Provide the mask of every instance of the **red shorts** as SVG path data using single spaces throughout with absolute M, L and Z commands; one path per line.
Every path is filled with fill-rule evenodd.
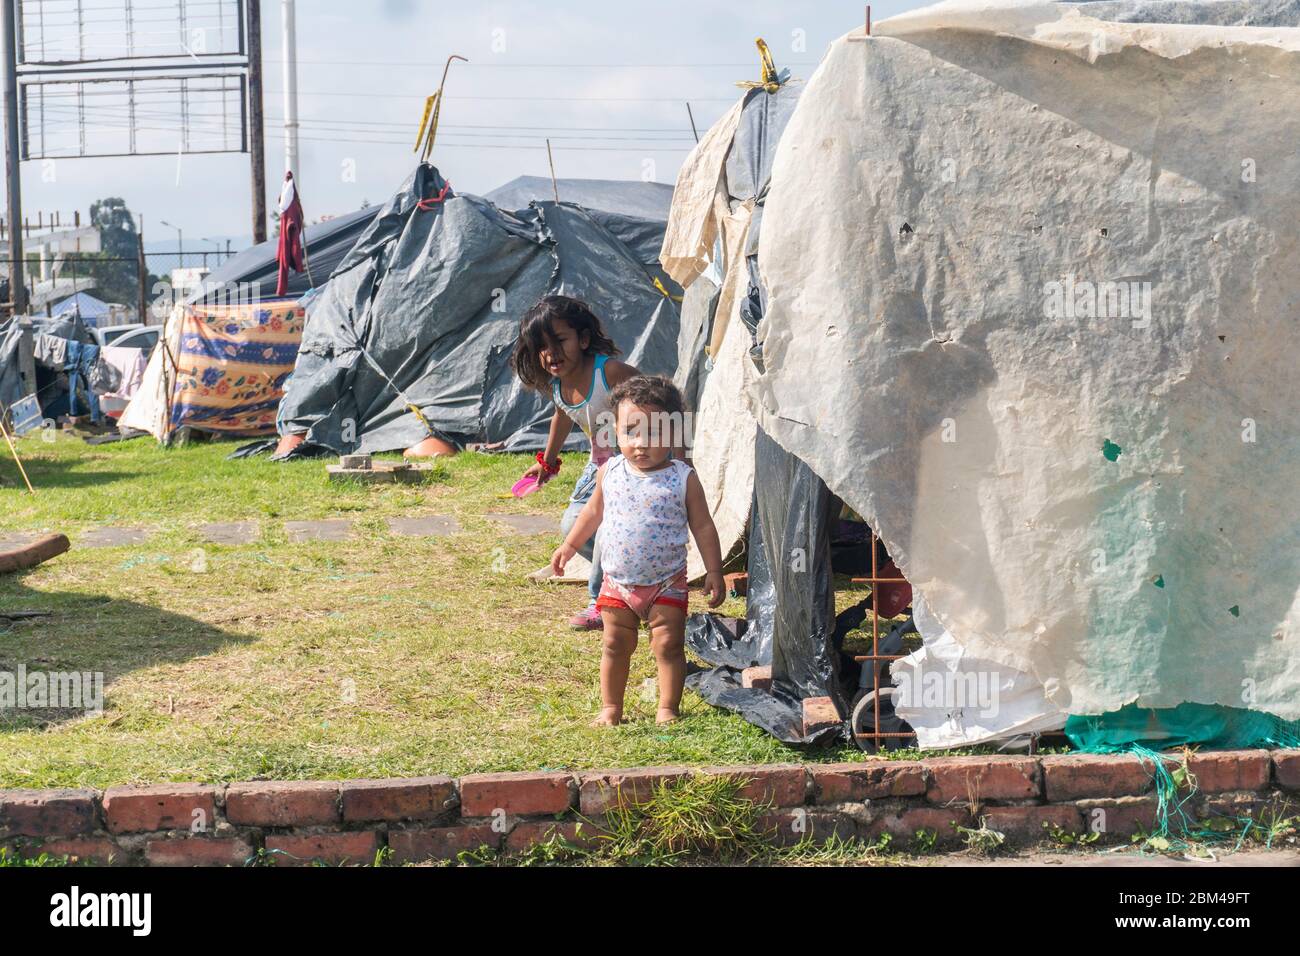
M 631 609 L 643 621 L 647 621 L 651 609 L 656 603 L 688 609 L 688 581 L 684 571 L 668 581 L 655 585 L 624 585 L 613 581 L 606 575 L 596 602 L 596 608 Z

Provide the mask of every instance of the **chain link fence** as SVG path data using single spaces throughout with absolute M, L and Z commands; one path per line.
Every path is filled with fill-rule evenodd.
M 65 254 L 43 268 L 39 259 L 30 256 L 23 265 L 28 293 L 28 313 L 35 316 L 56 315 L 65 310 L 76 310 L 88 326 L 105 326 L 132 323 L 159 324 L 165 319 L 173 304 L 234 254 L 231 249 L 179 250 L 172 252 L 147 252 L 134 256 L 117 256 L 95 253 Z M 11 261 L 4 277 L 0 279 L 0 299 L 5 316 L 12 313 L 13 296 L 8 276 L 13 274 Z M 83 293 L 107 307 L 75 297 L 77 293 Z

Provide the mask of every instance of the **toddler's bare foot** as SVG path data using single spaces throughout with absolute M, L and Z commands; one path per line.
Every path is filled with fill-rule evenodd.
M 661 708 L 657 709 L 656 723 L 661 725 L 671 723 L 677 721 L 680 716 L 677 710 L 670 708 Z
M 621 708 L 611 707 L 603 707 L 597 718 L 592 722 L 592 726 L 617 726 L 623 722 Z

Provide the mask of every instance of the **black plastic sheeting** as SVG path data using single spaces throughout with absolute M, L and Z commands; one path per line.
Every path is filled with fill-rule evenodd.
M 389 201 L 310 304 L 299 357 L 280 406 L 279 433 L 306 433 L 306 441 L 342 453 L 405 449 L 426 437 L 425 427 L 406 407 L 407 398 L 419 407 L 437 436 L 459 444 L 478 440 L 521 451 L 542 448 L 552 410 L 549 398 L 519 387 L 507 365 L 523 313 L 546 293 L 568 294 L 588 301 L 627 360 L 646 373 L 674 372 L 680 320 L 673 297 L 681 292 L 657 264 L 665 224 L 564 203 L 538 202 L 511 213 L 482 198 L 454 193 L 435 167 L 422 164 Z M 585 447 L 585 439 L 576 438 L 569 447 Z
M 687 684 L 712 703 L 735 711 L 784 742 L 803 744 L 824 742 L 842 736 L 842 727 L 804 736 L 801 701 L 809 697 L 831 697 L 842 714 L 847 714 L 851 700 L 841 677 L 839 645 L 843 632 L 836 624 L 830 528 L 839 504 L 821 479 L 803 462 L 786 452 L 760 429 L 755 440 L 756 480 L 749 532 L 747 614 L 741 633 L 733 635 L 726 619 L 710 614 L 695 614 L 688 621 L 687 645 L 696 656 L 716 666 L 690 676 Z M 770 694 L 741 688 L 739 670 L 757 665 L 771 666 L 773 678 Z

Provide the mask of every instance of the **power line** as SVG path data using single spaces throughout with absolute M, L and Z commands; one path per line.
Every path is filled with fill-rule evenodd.
M 687 94 L 671 97 L 568 97 L 519 95 L 503 96 L 449 95 L 445 99 L 452 100 L 496 101 L 547 101 L 570 102 L 659 102 L 679 104 L 688 99 L 692 102 L 719 102 L 734 103 L 737 97 L 709 97 Z M 425 100 L 427 96 L 419 94 L 377 93 L 356 93 L 325 91 L 300 91 L 298 95 L 303 96 Z M 283 91 L 267 90 L 267 94 L 282 94 Z
M 635 153 L 654 152 L 673 152 L 688 153 L 692 147 L 683 146 L 606 147 L 602 146 L 554 146 L 554 151 L 570 151 L 581 152 L 610 151 Z M 496 149 L 523 150 L 546 150 L 545 144 L 489 144 L 444 142 L 440 138 L 436 148 Z M 303 141 L 329 143 L 351 143 L 367 145 L 385 145 L 410 146 L 409 141 L 370 139 L 360 140 L 343 137 L 320 138 L 310 137 L 300 137 Z M 283 133 L 267 131 L 267 138 L 284 139 Z
M 82 127 L 79 123 L 44 127 L 45 137 L 50 138 L 77 133 L 118 133 L 127 131 L 202 134 L 233 136 L 234 131 L 228 122 L 216 117 L 194 117 L 183 128 L 180 124 L 169 126 L 142 125 L 139 120 L 173 120 L 177 114 L 136 108 L 133 115 L 128 106 L 105 106 L 96 108 L 96 125 Z M 596 132 L 583 132 L 583 128 L 572 129 L 579 136 L 554 132 L 558 127 L 497 127 L 478 125 L 472 133 L 444 126 L 449 136 L 473 139 L 574 140 L 578 141 L 641 142 L 651 144 L 694 143 L 693 138 L 680 129 L 662 128 L 653 132 L 676 135 L 660 137 L 608 135 L 604 129 L 592 128 Z M 411 127 L 405 123 L 375 124 L 304 120 L 299 124 L 304 128 L 326 133 L 351 133 L 392 136 Z M 38 115 L 62 119 L 79 118 L 81 114 L 76 106 L 46 104 Z M 386 142 L 409 142 L 405 138 Z M 371 129 L 367 126 L 378 126 L 383 128 Z M 615 128 L 609 132 L 626 131 Z M 520 128 L 531 132 L 517 132 Z
M 467 67 L 481 67 L 535 69 L 547 68 L 564 69 L 634 69 L 717 68 L 740 69 L 757 67 L 757 63 L 596 63 L 547 62 L 525 63 L 501 62 L 479 60 L 468 62 Z M 444 64 L 430 61 L 320 60 L 299 60 L 299 64 L 338 66 L 343 65 L 354 66 L 438 68 Z M 817 62 L 810 61 L 783 62 L 781 66 L 818 66 Z M 266 63 L 283 63 L 280 59 L 266 59 Z

